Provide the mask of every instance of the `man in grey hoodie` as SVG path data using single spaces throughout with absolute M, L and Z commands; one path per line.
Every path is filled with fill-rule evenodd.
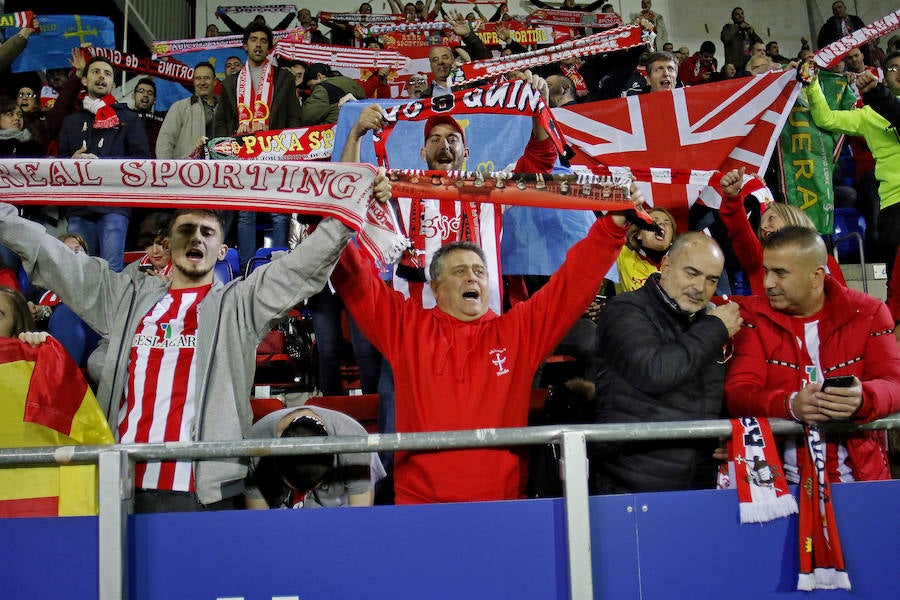
M 275 322 L 293 307 L 322 288 L 353 231 L 334 219 L 324 219 L 313 234 L 298 248 L 241 280 L 224 285 L 213 280 L 213 267 L 226 251 L 219 212 L 188 208 L 175 212 L 168 241 L 174 267 L 171 283 L 155 277 L 137 278 L 111 271 L 102 259 L 74 253 L 37 224 L 19 217 L 14 206 L 0 203 L 0 242 L 19 254 L 34 283 L 54 290 L 60 298 L 110 343 L 96 397 L 120 443 L 238 440 L 248 431 L 253 417 L 248 398 L 254 375 L 256 346 Z M 243 493 L 247 464 L 245 459 L 220 459 L 200 462 L 172 461 L 138 464 L 135 471 L 135 511 L 140 512 L 184 511 L 234 507 L 233 500 Z M 382 202 L 389 198 L 390 186 L 382 175 L 375 181 L 375 197 Z

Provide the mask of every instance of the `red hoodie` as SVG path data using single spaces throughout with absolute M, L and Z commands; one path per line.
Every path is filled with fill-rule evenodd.
M 591 302 L 623 244 L 626 231 L 605 218 L 596 222 L 585 239 L 572 246 L 563 265 L 544 288 L 500 317 L 491 311 L 473 322 L 463 322 L 437 308 L 428 310 L 387 287 L 356 247 L 347 247 L 333 274 L 332 283 L 365 336 L 382 352 L 393 368 L 396 398 L 396 424 L 398 433 L 526 426 L 532 378 L 540 362 L 549 354 Z M 395 456 L 395 489 L 397 504 L 514 499 L 519 495 L 519 458 L 507 449 L 474 449 L 423 453 L 397 452 Z

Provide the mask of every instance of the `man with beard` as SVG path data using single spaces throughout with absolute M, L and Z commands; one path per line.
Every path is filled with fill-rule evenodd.
M 732 302 L 710 309 L 709 301 L 716 289 L 725 258 L 714 240 L 701 232 L 690 232 L 679 236 L 660 264 L 660 272 L 650 276 L 642 288 L 613 297 L 597 321 L 596 366 L 597 423 L 628 423 L 721 418 L 725 370 L 723 352 L 731 337 L 740 329 L 741 321 L 738 306 Z M 593 492 L 604 494 L 713 488 L 716 480 L 715 442 L 710 440 L 675 440 L 662 442 L 621 442 L 597 444 L 591 454 Z M 733 172 L 722 177 L 723 186 L 740 186 L 740 177 Z
M 109 60 L 98 56 L 88 60 L 81 80 L 87 93 L 82 102 L 82 109 L 66 117 L 62 124 L 59 140 L 59 156 L 76 159 L 117 158 L 149 158 L 150 152 L 144 128 L 136 113 L 123 104 L 116 103 L 112 91 L 114 87 L 114 70 Z M 129 208 L 85 206 L 70 208 L 68 212 L 69 232 L 80 234 L 85 239 L 92 255 L 98 254 L 108 262 L 110 269 L 119 273 L 124 267 L 123 257 L 130 213 Z
M 238 72 L 225 78 L 222 84 L 221 97 L 216 109 L 214 120 L 214 132 L 217 137 L 240 135 L 262 131 L 298 127 L 300 123 L 300 105 L 297 100 L 295 78 L 291 72 L 278 68 L 270 53 L 274 43 L 272 30 L 265 25 L 252 22 L 243 33 L 243 48 L 247 54 L 247 61 Z M 259 246 L 257 232 L 257 213 L 252 211 L 238 211 L 238 248 L 242 270 Z M 272 213 L 270 218 L 272 223 L 272 247 L 287 247 L 289 215 Z
M 133 90 L 133 104 L 134 110 L 143 124 L 147 138 L 151 158 L 156 158 L 155 149 L 160 129 L 166 114 L 165 112 L 152 110 L 156 99 L 156 85 L 152 78 L 146 77 L 140 79 Z
M 189 208 L 175 212 L 167 237 L 173 267 L 171 282 L 158 277 L 138 277 L 109 271 L 99 259 L 76 253 L 34 223 L 17 216 L 16 207 L 0 203 L 0 242 L 18 254 L 34 282 L 50 289 L 110 343 L 96 396 L 119 443 L 162 443 L 241 439 L 250 429 L 252 418 L 249 397 L 255 366 L 256 347 L 277 320 L 322 288 L 353 231 L 334 219 L 326 218 L 297 249 L 225 287 L 214 279 L 214 266 L 226 253 L 221 215 L 216 211 Z M 135 508 L 138 513 L 236 508 L 234 501 L 243 491 L 247 460 L 224 459 L 194 463 L 188 460 L 141 463 L 135 467 Z M 390 185 L 382 174 L 374 181 L 374 196 L 383 203 L 390 195 Z
M 731 16 L 732 22 L 723 26 L 720 36 L 724 49 L 724 62 L 734 64 L 738 70 L 742 70 L 751 54 L 751 49 L 754 43 L 762 42 L 762 40 L 751 25 L 746 22 L 744 12 L 741 7 L 735 7 L 732 11 Z

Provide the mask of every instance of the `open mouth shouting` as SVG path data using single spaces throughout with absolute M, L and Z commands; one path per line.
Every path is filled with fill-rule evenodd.
M 201 249 L 197 247 L 190 249 L 186 251 L 185 255 L 190 263 L 199 263 L 203 261 L 205 255 Z

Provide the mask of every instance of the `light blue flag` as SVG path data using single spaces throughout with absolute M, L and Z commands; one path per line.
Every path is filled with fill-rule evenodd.
M 596 217 L 589 211 L 567 210 L 514 206 L 504 212 L 501 245 L 502 270 L 504 274 L 550 275 L 558 269 L 571 245 L 585 236 Z M 515 164 L 523 152 L 532 131 L 531 117 L 489 114 L 461 114 L 455 116 L 463 127 L 470 154 L 465 169 L 486 172 L 504 169 Z M 424 145 L 424 121 L 399 121 L 388 139 L 386 148 L 391 168 L 410 169 L 427 168 L 419 152 Z M 341 109 L 336 127 L 332 161 L 339 161 L 350 130 L 366 104 L 376 102 L 383 107 L 410 102 L 378 99 L 344 103 Z M 361 162 L 376 164 L 371 132 L 361 140 Z M 554 173 L 563 172 L 554 168 Z

